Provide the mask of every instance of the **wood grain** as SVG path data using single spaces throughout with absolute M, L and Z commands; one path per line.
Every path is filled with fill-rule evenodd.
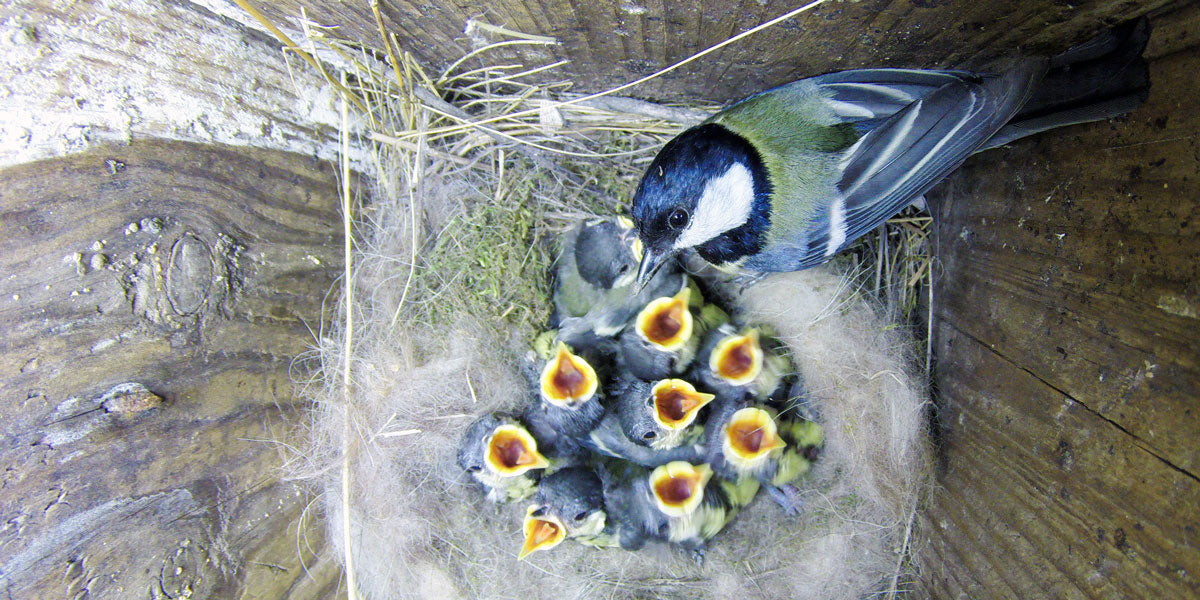
M 121 143 L 140 136 L 250 146 L 316 155 L 332 161 L 337 155 L 337 131 L 341 124 L 331 89 L 319 73 L 302 67 L 298 58 L 284 55 L 273 37 L 241 26 L 188 2 L 151 2 L 147 0 L 50 2 L 45 0 L 15 0 L 0 9 L 0 167 L 82 151 L 92 144 Z
M 1189 108 L 1200 89 L 1194 74 L 1200 67 L 1200 9 L 1192 5 L 1156 17 L 1150 49 L 1152 90 L 1148 104 L 1123 120 L 1061 130 L 974 158 L 930 196 L 937 213 L 938 256 L 943 268 L 936 291 L 936 345 L 942 460 L 940 488 L 921 522 L 929 543 L 923 555 L 924 584 L 933 597 L 1180 598 L 1200 596 L 1200 477 L 1200 419 L 1200 206 L 1200 117 Z
M 647 99 L 728 101 L 805 76 L 854 67 L 923 66 L 981 67 L 1017 52 L 1054 53 L 1079 42 L 1114 23 L 1143 14 L 1169 0 L 1084 0 L 1068 3 L 1045 0 L 1028 0 L 1017 3 L 962 0 L 865 0 L 854 2 L 830 2 L 629 92 Z M 552 47 L 514 47 L 492 55 L 491 65 L 519 61 L 532 65 L 565 58 L 572 63 L 542 78 L 572 80 L 575 91 L 598 91 L 641 77 L 798 6 L 803 3 L 645 0 L 499 0 L 486 3 L 452 0 L 437 3 L 387 0 L 380 2 L 387 26 L 400 37 L 401 47 L 438 70 L 474 47 L 463 29 L 468 19 L 476 18 L 525 33 L 556 37 L 562 44 Z M 294 23 L 302 5 L 315 23 L 340 26 L 342 36 L 382 49 L 368 3 L 333 0 L 283 0 L 257 3 L 265 14 L 282 23 Z
M 5 469 L 0 488 L 0 590 L 15 598 L 77 598 L 178 597 L 189 589 L 192 597 L 330 597 L 340 576 L 316 512 L 300 518 L 310 499 L 294 485 L 279 481 L 279 447 L 304 417 L 304 403 L 294 395 L 288 371 L 292 358 L 308 348 L 321 319 L 321 304 L 340 269 L 336 181 L 328 165 L 295 154 L 161 141 L 138 142 L 0 170 L 0 411 Z M 166 402 L 142 413 L 119 414 L 96 408 L 104 391 L 123 382 L 139 382 Z

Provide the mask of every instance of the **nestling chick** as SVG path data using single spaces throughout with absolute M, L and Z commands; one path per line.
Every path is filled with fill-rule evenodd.
M 642 257 L 641 243 L 632 229 L 632 221 L 620 217 L 583 223 L 566 234 L 555 271 L 554 303 L 555 313 L 551 320 L 558 328 L 558 338 L 576 349 L 593 347 L 621 332 L 640 309 L 656 297 L 675 295 L 685 284 L 685 277 L 675 268 L 663 269 L 646 285 L 639 290 L 634 289 L 637 267 Z
M 784 381 L 784 376 L 791 371 L 791 365 L 786 355 L 773 348 L 765 347 L 758 328 L 748 328 L 740 333 L 730 324 L 723 324 L 707 336 L 692 367 L 691 377 L 706 389 L 711 390 L 720 399 L 738 402 L 748 400 L 764 401 L 779 389 Z
M 701 409 L 714 399 L 713 395 L 697 391 L 693 385 L 681 379 L 664 379 L 652 383 L 628 376 L 620 376 L 614 383 L 614 394 L 617 402 L 616 409 L 622 430 L 631 441 L 657 449 L 673 448 L 696 439 L 703 430 L 701 426 L 691 427 Z
M 671 448 L 655 448 L 630 440 L 623 429 L 616 408 L 607 410 L 600 423 L 589 434 L 589 438 L 585 445 L 591 451 L 602 456 L 621 459 L 645 467 L 655 467 L 674 461 L 701 462 L 706 454 L 705 449 L 700 440 L 690 441 Z
M 701 409 L 713 399 L 712 395 L 699 392 L 688 382 L 677 379 L 668 379 L 650 383 L 627 374 L 619 374 L 612 384 L 609 397 L 615 400 L 615 406 L 609 409 L 599 425 L 589 433 L 588 448 L 603 455 L 625 459 L 644 466 L 654 467 L 674 461 L 698 461 L 704 450 L 698 443 L 704 427 L 693 424 Z
M 722 402 L 710 417 L 706 434 L 707 459 L 720 478 L 741 485 L 750 480 L 756 481 L 790 514 L 797 515 L 803 504 L 793 483 L 810 469 L 812 460 L 816 458 L 815 448 L 823 441 L 819 425 L 803 420 L 785 420 L 783 427 L 792 436 L 790 445 L 781 432 L 776 413 L 769 408 Z
M 733 504 L 720 485 L 711 485 L 712 470 L 707 464 L 695 465 L 684 462 L 672 462 L 654 469 L 649 476 L 648 482 L 654 504 L 666 521 L 665 534 L 667 541 L 677 544 L 692 552 L 698 560 L 702 559 L 707 542 L 721 531 L 736 515 L 742 506 Z
M 600 547 L 613 547 L 619 545 L 615 528 L 608 526 L 601 480 L 590 469 L 582 467 L 569 467 L 546 476 L 542 479 L 532 505 L 527 510 L 524 525 L 525 539 L 519 555 L 521 559 L 534 551 L 551 549 L 566 539 L 574 539 L 582 544 Z
M 488 414 L 473 422 L 466 430 L 460 442 L 457 463 L 487 490 L 487 499 L 497 503 L 529 498 L 537 488 L 537 478 L 533 471 L 546 468 L 549 462 L 538 450 L 537 442 L 525 427 L 510 417 L 497 414 Z
M 618 365 L 642 380 L 653 381 L 674 377 L 685 372 L 696 355 L 700 341 L 708 331 L 728 321 L 728 315 L 716 305 L 704 303 L 697 289 L 690 285 L 671 297 L 659 297 L 650 302 L 638 313 L 633 327 L 626 329 L 619 338 Z
M 645 249 L 637 279 L 643 283 L 680 251 L 692 251 L 719 268 L 755 273 L 801 270 L 820 264 L 922 196 L 973 153 L 1056 127 L 1110 118 L 1134 109 L 1145 100 L 1149 84 L 1146 65 L 1140 55 L 1149 36 L 1145 18 L 1115 29 L 1052 59 L 1026 59 L 1000 74 L 945 70 L 871 69 L 844 71 L 801 80 L 750 96 L 669 141 L 650 165 L 633 196 L 631 211 Z
M 535 399 L 522 415 L 532 431 L 552 455 L 558 457 L 571 457 L 583 452 L 582 442 L 603 417 L 604 409 L 600 399 L 599 378 L 594 368 L 582 357 L 572 353 L 566 345 L 560 342 L 551 358 L 544 365 L 538 378 Z

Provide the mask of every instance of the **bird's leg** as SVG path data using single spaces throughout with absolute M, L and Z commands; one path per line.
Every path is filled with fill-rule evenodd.
M 798 489 L 794 485 L 786 484 L 781 486 L 765 485 L 762 486 L 776 503 L 780 505 L 788 515 L 793 517 L 798 516 L 805 504 Z
M 739 296 L 743 294 L 748 288 L 756 284 L 768 274 L 765 272 L 760 272 L 758 273 L 744 274 L 735 276 L 730 282 L 737 286 Z
M 701 541 L 699 542 L 686 542 L 682 544 L 683 549 L 687 554 L 696 564 L 698 566 L 702 567 L 705 559 L 707 547 L 705 543 Z

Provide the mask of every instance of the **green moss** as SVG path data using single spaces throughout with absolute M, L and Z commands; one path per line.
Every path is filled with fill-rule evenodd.
M 476 315 L 499 330 L 514 327 L 534 327 L 548 318 L 550 307 L 548 272 L 553 257 L 543 207 L 533 196 L 536 176 L 521 176 L 514 181 L 502 182 L 511 186 L 505 195 L 464 199 L 464 208 L 433 238 L 431 246 L 421 252 L 421 284 L 426 288 L 423 320 L 435 325 L 452 323 L 458 314 Z

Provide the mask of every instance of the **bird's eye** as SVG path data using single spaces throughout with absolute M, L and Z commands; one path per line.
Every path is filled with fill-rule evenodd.
M 584 512 L 579 512 L 579 513 L 575 515 L 574 520 L 577 521 L 581 521 L 585 519 L 588 513 Z
M 678 207 L 669 214 L 667 221 L 670 228 L 678 230 L 684 228 L 688 223 L 689 219 L 689 215 L 687 211 Z
M 623 275 L 627 273 L 630 269 L 630 265 L 623 265 L 619 268 L 618 273 L 619 275 Z
M 477 465 L 473 465 L 469 467 L 467 467 L 466 471 L 470 473 L 474 473 L 480 471 L 481 467 Z
M 547 511 L 547 507 L 543 506 L 539 507 L 530 513 L 531 516 L 536 517 L 541 517 L 545 515 Z
M 655 439 L 657 434 L 653 431 L 649 431 L 645 433 L 644 433 L 642 437 L 645 440 L 650 440 Z

